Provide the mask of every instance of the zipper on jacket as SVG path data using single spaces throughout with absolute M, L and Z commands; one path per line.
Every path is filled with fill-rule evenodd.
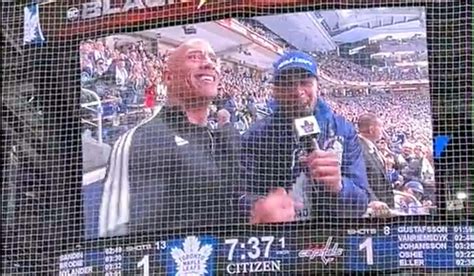
M 212 134 L 210 130 L 208 128 L 206 131 L 209 136 L 210 140 L 210 147 L 211 155 L 215 156 L 214 155 L 215 151 L 214 139 Z

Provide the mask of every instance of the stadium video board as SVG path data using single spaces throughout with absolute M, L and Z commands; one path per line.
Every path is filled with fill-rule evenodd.
M 59 261 L 62 275 L 100 273 L 119 275 L 126 272 L 143 275 L 209 275 L 284 272 L 303 266 L 307 272 L 316 269 L 340 272 L 408 268 L 458 268 L 474 266 L 474 227 L 467 225 L 398 224 L 396 218 L 436 216 L 441 192 L 436 183 L 436 165 L 434 161 L 428 54 L 424 7 L 393 8 L 393 21 L 402 12 L 408 14 L 399 25 L 370 21 L 368 26 L 348 26 L 356 31 L 327 36 L 333 26 L 325 26 L 322 19 L 337 11 L 315 11 L 244 18 L 227 18 L 214 21 L 121 33 L 80 41 L 82 147 L 83 151 L 83 203 L 86 239 L 119 241 L 113 245 L 62 255 Z M 338 14 L 348 17 L 383 12 L 375 8 L 362 10 L 340 10 Z M 73 14 L 90 15 L 83 9 Z M 369 24 L 380 24 L 380 30 Z

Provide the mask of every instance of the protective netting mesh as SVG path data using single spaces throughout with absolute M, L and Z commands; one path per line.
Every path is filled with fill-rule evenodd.
M 389 0 L 382 3 L 365 1 L 315 3 L 306 1 L 194 1 L 106 0 L 98 1 L 72 1 L 2 2 L 2 274 L 114 275 L 214 275 L 260 273 L 298 275 L 340 275 L 361 272 L 396 275 L 468 275 L 474 265 L 472 91 L 472 4 L 468 1 L 427 3 Z

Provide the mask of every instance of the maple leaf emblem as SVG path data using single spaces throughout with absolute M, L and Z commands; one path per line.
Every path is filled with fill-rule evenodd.
M 204 275 L 208 273 L 207 268 L 207 262 L 212 253 L 212 245 L 203 245 L 201 248 L 201 243 L 196 236 L 190 236 L 185 239 L 183 245 L 183 249 L 174 246 L 171 250 L 171 254 L 177 266 L 177 271 L 176 276 L 199 276 Z
M 306 133 L 310 133 L 314 131 L 314 123 L 310 123 L 309 121 L 305 120 L 303 125 L 301 126 Z

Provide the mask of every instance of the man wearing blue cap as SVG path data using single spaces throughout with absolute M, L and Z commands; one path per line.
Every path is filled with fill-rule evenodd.
M 395 205 L 397 210 L 401 211 L 409 215 L 425 215 L 430 214 L 430 209 L 433 208 L 432 202 L 428 200 L 424 201 L 423 199 L 424 195 L 424 188 L 422 183 L 416 180 L 410 180 L 403 185 L 402 189 L 402 193 L 397 193 L 399 196 L 396 197 Z
M 264 223 L 294 221 L 318 217 L 358 217 L 363 215 L 368 207 L 367 177 L 362 152 L 358 142 L 358 137 L 352 125 L 340 116 L 333 113 L 329 106 L 318 97 L 318 88 L 317 65 L 312 57 L 302 52 L 289 52 L 282 56 L 274 65 L 274 95 L 277 105 L 274 114 L 257 122 L 242 136 L 242 164 L 245 169 L 243 179 L 246 186 L 245 194 L 240 197 L 242 205 L 250 208 L 251 223 Z M 314 116 L 320 129 L 313 149 L 304 150 L 294 131 L 294 120 L 306 116 Z

